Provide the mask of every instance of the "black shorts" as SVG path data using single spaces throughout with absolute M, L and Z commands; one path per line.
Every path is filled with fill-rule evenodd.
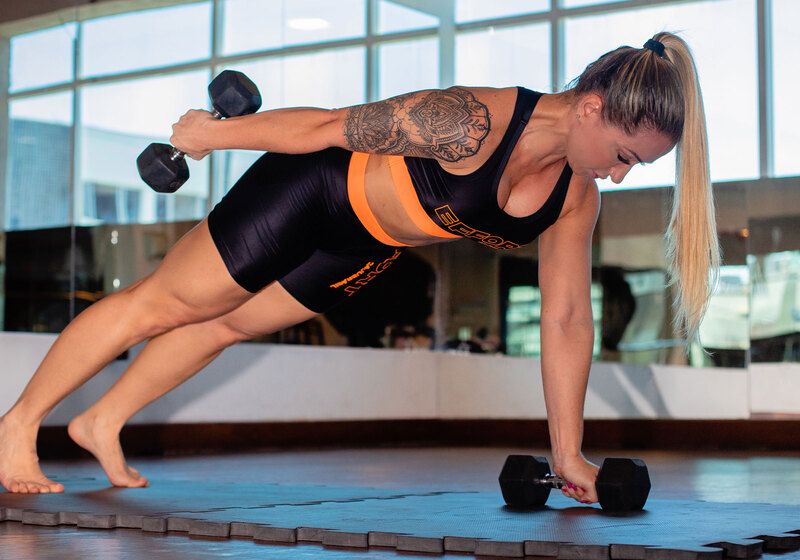
M 381 243 L 368 232 L 357 217 L 348 199 L 347 174 L 352 152 L 339 148 L 331 148 L 308 154 L 265 153 L 249 168 L 209 214 L 208 225 L 211 235 L 230 274 L 240 286 L 254 293 L 276 280 L 302 304 L 314 312 L 321 313 L 358 292 L 399 257 L 403 249 Z

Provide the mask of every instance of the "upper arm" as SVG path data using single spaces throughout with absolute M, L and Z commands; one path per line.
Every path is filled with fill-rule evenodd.
M 445 162 L 454 163 L 478 154 L 491 128 L 489 103 L 491 95 L 479 93 L 491 88 L 467 88 L 455 86 L 444 90 L 425 90 L 404 94 L 385 100 L 336 110 L 338 115 L 332 145 L 360 152 L 433 158 Z
M 542 320 L 553 320 L 561 322 L 572 320 L 592 320 L 591 297 L 591 264 L 592 236 L 599 215 L 600 205 L 600 195 L 595 181 L 591 180 L 587 185 L 579 206 L 569 212 L 541 234 L 538 241 L 539 255 L 539 278 L 542 306 Z

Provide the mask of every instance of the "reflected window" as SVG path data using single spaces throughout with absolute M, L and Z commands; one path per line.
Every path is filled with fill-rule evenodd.
M 541 291 L 538 286 L 526 285 L 512 285 L 507 288 L 505 314 L 503 318 L 505 338 L 506 354 L 514 356 L 541 357 Z M 593 283 L 591 287 L 591 294 L 595 332 L 593 351 L 593 357 L 598 357 L 600 353 L 600 333 L 602 310 L 602 289 L 600 285 Z
M 567 82 L 580 74 L 588 64 L 604 53 L 623 45 L 639 47 L 651 36 L 661 30 L 677 30 L 693 50 L 703 94 L 709 137 L 711 176 L 714 182 L 758 177 L 758 123 L 755 4 L 753 0 L 719 0 L 721 1 L 684 3 L 598 15 L 565 19 L 565 63 Z M 622 187 L 636 187 L 674 184 L 675 165 L 673 153 L 647 166 L 635 166 L 624 180 Z M 597 181 L 603 190 L 617 188 L 611 179 Z M 604 33 L 595 33 L 596 29 L 603 29 Z M 729 41 L 729 37 L 736 37 L 736 41 Z
M 10 39 L 10 92 L 47 86 L 73 80 L 73 44 L 76 34 L 76 24 L 70 23 L 56 27 L 16 36 Z
M 210 108 L 207 89 L 210 79 L 207 69 L 189 72 L 85 87 L 82 93 L 82 112 L 80 181 L 76 187 L 76 201 L 91 201 L 91 195 L 81 194 L 87 184 L 119 189 L 120 193 L 115 199 L 114 207 L 119 209 L 119 223 L 128 222 L 150 223 L 167 219 L 166 207 L 157 206 L 155 193 L 140 178 L 135 163 L 138 156 L 150 142 L 168 143 L 172 124 L 190 108 Z M 180 195 L 206 199 L 208 190 L 208 157 L 198 162 L 187 157 L 191 177 L 180 189 Z M 94 224 L 101 217 L 93 210 L 76 204 L 76 224 Z M 123 211 L 127 191 L 137 191 L 140 197 L 135 217 Z M 170 219 L 201 219 L 205 214 L 204 208 L 191 215 L 170 215 Z
M 459 33 L 456 38 L 456 57 L 455 80 L 458 85 L 471 86 L 509 87 L 518 85 L 544 92 L 551 92 L 550 25 L 544 22 L 530 25 L 498 28 L 491 27 L 485 30 Z
M 71 222 L 68 214 L 69 206 L 70 173 L 72 154 L 72 92 L 60 93 L 13 100 L 9 104 L 9 131 L 8 172 L 5 193 L 5 230 L 35 229 L 67 225 Z
M 800 362 L 800 282 L 800 250 L 775 252 L 761 255 L 748 255 L 748 263 L 752 280 L 750 328 L 751 346 L 751 362 Z
M 377 33 L 381 34 L 401 32 L 434 27 L 439 24 L 439 19 L 432 15 L 386 0 L 381 0 L 378 4 L 378 18 Z
M 379 67 L 379 99 L 384 99 L 405 93 L 419 90 L 437 88 L 439 83 L 439 43 L 437 38 L 387 43 L 381 44 L 378 49 Z
M 773 81 L 774 149 L 774 171 L 777 176 L 800 175 L 800 123 L 795 100 L 800 87 L 800 76 L 797 71 L 797 62 L 800 57 L 800 45 L 797 40 L 800 21 L 800 3 L 795 0 L 774 0 L 773 5 L 772 25 L 774 30 L 772 41 Z
M 211 55 L 211 2 L 202 2 L 181 6 L 155 9 L 124 14 L 90 20 L 82 24 L 81 75 L 85 77 L 161 67 L 184 62 L 206 59 Z
M 365 0 L 340 0 L 333 2 L 326 0 L 276 0 L 267 2 L 263 0 L 225 0 L 223 4 L 223 27 L 222 54 L 226 55 L 272 49 L 301 44 L 308 44 L 366 36 L 366 13 Z
M 458 23 L 479 20 L 512 16 L 524 14 L 542 12 L 548 10 L 550 6 L 550 0 L 506 0 L 499 2 L 488 2 L 484 0 L 456 0 L 455 6 L 456 10 L 455 16 Z
M 708 307 L 700 326 L 700 340 L 703 346 L 716 353 L 722 354 L 721 350 L 733 355 L 732 351 L 740 351 L 741 361 L 735 365 L 739 367 L 744 366 L 744 353 L 750 346 L 749 333 L 750 279 L 747 265 L 727 265 L 720 268 L 719 281 L 709 300 Z

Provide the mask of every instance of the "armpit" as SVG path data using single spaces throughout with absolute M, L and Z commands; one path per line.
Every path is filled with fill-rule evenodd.
M 446 90 L 425 91 L 406 94 L 383 101 L 356 106 L 349 109 L 345 120 L 344 135 L 351 150 L 362 152 L 435 158 L 448 162 L 456 162 L 477 154 L 491 128 L 489 111 L 486 105 L 477 100 L 469 90 L 458 87 L 452 87 Z

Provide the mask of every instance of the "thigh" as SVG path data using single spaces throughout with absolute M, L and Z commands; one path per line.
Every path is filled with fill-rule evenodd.
M 255 295 L 239 285 L 231 276 L 210 235 L 206 218 L 181 237 L 170 249 L 154 273 L 127 288 L 137 297 L 142 309 L 161 316 L 161 324 L 177 325 L 211 319 L 237 308 Z
M 285 329 L 313 318 L 319 314 L 303 305 L 287 291 L 280 283 L 276 281 L 268 285 L 239 307 L 222 316 L 213 319 L 212 323 L 222 328 L 228 337 L 234 342 L 248 340 L 260 335 L 269 334 Z

